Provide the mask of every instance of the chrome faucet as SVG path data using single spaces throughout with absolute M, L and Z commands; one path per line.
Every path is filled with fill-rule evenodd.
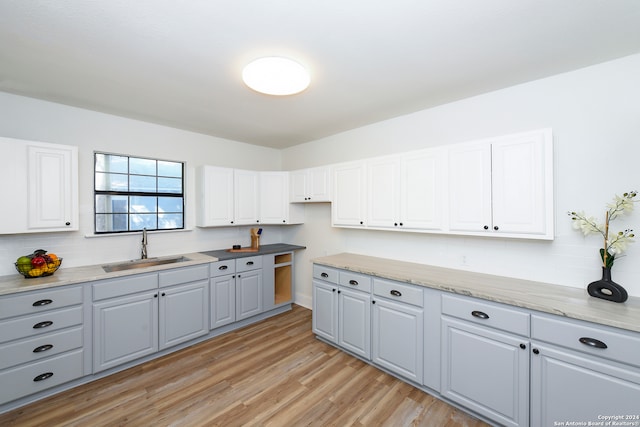
M 142 244 L 141 253 L 141 259 L 147 259 L 147 229 L 145 228 L 143 228 Z

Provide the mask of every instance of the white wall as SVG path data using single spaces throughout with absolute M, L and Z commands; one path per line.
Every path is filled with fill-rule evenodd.
M 250 244 L 249 227 L 201 229 L 195 227 L 195 167 L 204 164 L 259 170 L 281 170 L 281 151 L 222 139 L 153 124 L 0 92 L 0 136 L 79 146 L 80 231 L 76 232 L 11 235 L 0 235 L 0 275 L 16 274 L 13 263 L 17 257 L 39 248 L 51 251 L 64 258 L 63 266 L 70 267 L 131 259 L 140 257 L 140 233 L 103 237 L 85 237 L 93 234 L 93 151 L 102 151 L 159 158 L 186 162 L 186 226 L 193 231 L 162 233 L 149 233 L 149 257 L 204 250 L 225 248 L 237 243 L 246 246 Z M 264 227 L 262 244 L 281 242 L 280 227 Z M 10 214 L 10 202 L 2 200 L 3 215 Z M 12 153 L 0 153 L 4 157 Z
M 604 219 L 605 206 L 616 193 L 640 189 L 640 54 L 622 59 L 493 92 L 378 123 L 284 150 L 283 169 L 296 169 L 405 151 L 548 127 L 554 131 L 556 222 L 556 238 L 553 242 L 341 229 L 330 228 L 330 204 L 307 205 L 305 223 L 300 229 L 283 231 L 284 241 L 307 245 L 307 250 L 300 253 L 296 277 L 297 297 L 303 305 L 311 302 L 311 260 L 319 256 L 345 251 L 540 281 L 583 288 L 590 282 L 601 277 L 599 251 L 602 242 L 595 236 L 584 238 L 572 228 L 566 212 L 570 210 L 584 210 L 589 214 Z M 631 246 L 626 256 L 616 260 L 612 275 L 614 280 L 625 287 L 630 295 L 640 296 L 640 243 Z M 640 237 L 640 204 L 627 220 L 612 223 L 616 230 L 635 226 Z

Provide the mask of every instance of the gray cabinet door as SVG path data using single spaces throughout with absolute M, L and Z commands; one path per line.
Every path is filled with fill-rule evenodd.
M 236 277 L 236 320 L 240 320 L 254 316 L 262 312 L 262 269 L 238 273 Z
M 210 280 L 210 308 L 211 312 L 210 325 L 210 329 L 214 329 L 231 323 L 235 321 L 236 300 L 235 285 L 235 274 L 226 276 L 212 277 Z
M 354 291 L 339 287 L 338 291 L 338 345 L 357 355 L 367 359 L 371 359 L 371 296 L 362 292 Z
M 569 421 L 588 423 L 607 422 L 601 417 L 613 415 L 622 417 L 613 421 L 635 423 L 627 425 L 637 425 L 640 421 L 640 370 L 616 362 L 585 355 L 558 347 L 533 343 L 531 359 L 531 426 L 544 426 Z
M 492 420 L 501 425 L 510 426 L 527 426 L 529 421 L 529 363 L 528 338 L 523 338 L 443 316 L 442 323 L 441 392 L 443 396 Z
M 158 295 L 157 290 L 134 295 L 112 299 L 93 304 L 94 356 L 94 373 L 158 351 Z
M 372 344 L 372 358 L 373 362 L 402 376 L 418 383 L 422 383 L 423 351 L 423 310 L 421 309 L 376 298 L 372 307 L 373 311 Z
M 196 282 L 172 287 L 160 290 L 159 306 L 159 346 L 161 350 L 208 333 L 209 329 L 208 320 L 208 296 L 209 280 L 203 280 Z
M 337 343 L 338 329 L 337 330 L 338 314 L 337 285 L 325 283 L 317 280 L 313 280 L 312 327 L 314 334 L 327 340 L 332 342 Z

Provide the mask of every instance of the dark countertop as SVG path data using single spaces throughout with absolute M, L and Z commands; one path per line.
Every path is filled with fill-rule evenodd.
M 200 252 L 205 255 L 217 258 L 221 261 L 232 259 L 248 257 L 260 255 L 271 254 L 306 249 L 306 246 L 301 246 L 282 243 L 273 244 L 261 245 L 257 252 L 230 252 L 225 249 Z

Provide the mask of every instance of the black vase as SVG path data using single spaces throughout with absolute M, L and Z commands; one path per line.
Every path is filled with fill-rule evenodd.
M 628 298 L 628 294 L 624 288 L 611 280 L 611 269 L 606 267 L 602 267 L 602 279 L 589 284 L 587 288 L 589 295 L 594 297 L 603 299 L 614 302 L 620 303 L 625 302 Z

